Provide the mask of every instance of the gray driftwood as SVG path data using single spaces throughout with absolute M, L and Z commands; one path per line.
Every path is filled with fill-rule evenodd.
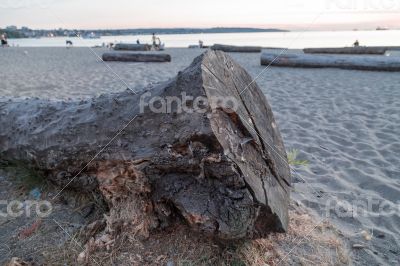
M 251 53 L 260 53 L 262 49 L 261 47 L 255 46 L 236 46 L 219 44 L 215 44 L 210 48 L 213 50 L 218 50 L 226 52 L 232 52 Z
M 130 62 L 171 62 L 171 57 L 169 54 L 153 53 L 142 53 L 122 52 L 110 52 L 108 53 L 104 53 L 102 57 L 104 61 L 111 61 Z
M 385 51 L 400 51 L 400 46 L 381 46 L 387 50 Z
M 186 102 L 186 111 L 180 112 L 177 104 L 165 113 L 153 112 L 148 105 L 141 113 L 139 101 L 148 102 L 150 96 L 143 93 L 136 95 L 130 91 L 100 96 L 91 100 L 66 102 L 35 99 L 6 101 L 0 102 L 0 160 L 20 161 L 34 169 L 42 171 L 49 179 L 62 187 L 71 182 L 68 188 L 90 191 L 99 190 L 110 204 L 110 212 L 117 216 L 119 211 L 129 215 L 133 211 L 128 207 L 116 209 L 123 202 L 129 201 L 131 194 L 136 193 L 142 197 L 143 209 L 154 214 L 157 226 L 166 226 L 177 219 L 183 220 L 194 230 L 222 239 L 252 238 L 264 235 L 270 231 L 284 232 L 288 225 L 288 209 L 291 178 L 284 145 L 271 109 L 263 93 L 249 74 L 226 54 L 219 51 L 208 51 L 194 60 L 192 64 L 169 83 L 148 89 L 147 93 L 162 98 L 176 96 L 180 97 L 182 93 L 194 97 L 204 97 L 209 100 L 231 97 L 237 102 L 237 109 L 233 110 L 214 101 L 207 105 L 206 112 L 195 112 L 193 101 Z M 112 139 L 111 144 L 96 157 L 94 156 Z M 248 90 L 240 96 L 239 92 L 250 83 Z M 123 128 L 123 132 L 116 137 L 117 132 Z M 131 224 L 127 221 L 119 224 Z
M 320 55 L 298 54 L 287 54 L 263 53 L 261 56 L 261 65 L 269 65 L 287 67 L 317 68 L 334 68 L 347 69 L 362 70 L 385 71 L 400 71 L 400 58 L 385 56 L 378 56 L 334 55 Z
M 150 51 L 151 49 L 151 45 L 145 44 L 133 44 L 123 43 L 119 43 L 114 45 L 114 50 L 118 50 L 135 51 Z
M 375 47 L 360 46 L 356 47 L 352 47 L 332 48 L 307 48 L 303 49 L 304 53 L 309 54 L 360 54 L 381 55 L 385 54 L 387 50 L 387 48 L 383 47 Z

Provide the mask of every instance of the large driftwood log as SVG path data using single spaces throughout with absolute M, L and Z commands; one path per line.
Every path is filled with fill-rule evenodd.
M 215 44 L 210 48 L 213 50 L 218 50 L 226 52 L 231 52 L 250 53 L 260 53 L 262 49 L 261 47 L 255 46 L 236 46 L 219 44 Z
M 169 54 L 153 53 L 140 53 L 120 52 L 114 52 L 110 53 L 104 53 L 101 58 L 105 61 L 110 61 L 129 62 L 171 62 L 171 57 Z
M 151 49 L 151 45 L 145 44 L 135 44 L 121 43 L 117 43 L 119 44 L 115 44 L 113 49 L 116 50 L 136 51 L 150 51 Z
M 333 48 L 307 48 L 303 49 L 304 53 L 317 54 L 371 54 L 382 55 L 386 53 L 388 51 L 399 51 L 400 47 L 398 46 L 361 46 L 357 47 L 353 47 Z
M 387 50 L 387 48 L 383 47 L 375 47 L 360 46 L 356 47 L 352 47 L 332 48 L 307 48 L 303 49 L 303 52 L 307 54 L 360 54 L 380 55 L 384 55 Z
M 142 208 L 153 215 L 152 226 L 166 226 L 177 219 L 183 220 L 193 229 L 221 239 L 233 239 L 252 238 L 264 235 L 270 231 L 284 232 L 288 225 L 288 209 L 291 178 L 284 145 L 271 109 L 263 93 L 247 72 L 223 52 L 208 51 L 195 59 L 188 68 L 167 84 L 158 86 L 136 95 L 129 91 L 101 96 L 87 101 L 56 102 L 37 99 L 0 102 L 0 159 L 24 162 L 27 166 L 44 171 L 47 177 L 60 186 L 70 183 L 69 188 L 92 191 L 98 188 L 110 205 L 110 212 L 122 220 L 132 214 L 132 204 L 141 204 Z M 180 98 L 182 94 L 195 98 L 184 103 L 185 110 L 176 104 L 163 110 L 162 99 Z M 232 98 L 233 105 L 223 105 L 214 99 L 223 99 Z M 198 97 L 208 100 L 208 105 L 203 102 L 201 111 L 196 107 Z M 131 194 L 140 195 L 141 201 L 133 201 Z M 159 97 L 153 107 L 150 97 Z M 248 90 L 240 96 L 240 91 L 250 84 Z M 124 132 L 115 136 L 122 127 Z M 131 224 L 130 220 L 119 224 Z M 77 178 L 71 179 L 78 173 Z
M 317 55 L 295 54 L 285 54 L 263 53 L 261 56 L 261 65 L 269 65 L 287 67 L 317 68 L 335 68 L 346 69 L 363 70 L 386 71 L 400 71 L 400 58 L 385 56 L 356 56 L 334 55 Z

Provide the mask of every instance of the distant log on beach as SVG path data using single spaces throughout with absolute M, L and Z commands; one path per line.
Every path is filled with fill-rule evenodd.
M 164 228 L 179 221 L 187 224 L 192 230 L 224 240 L 264 237 L 269 232 L 285 232 L 288 227 L 288 209 L 290 196 L 291 176 L 284 145 L 270 106 L 264 94 L 248 73 L 224 52 L 209 50 L 195 59 L 192 64 L 167 83 L 145 90 L 139 94 L 129 91 L 108 94 L 89 100 L 63 102 L 35 99 L 0 101 L 0 161 L 21 162 L 27 167 L 37 170 L 57 185 L 71 189 L 100 193 L 109 204 L 110 211 L 107 228 L 112 228 L 112 232 L 137 232 L 138 228 L 145 229 Z M 167 101 L 179 98 L 182 104 L 174 103 L 168 106 Z M 143 212 L 146 218 L 136 215 L 137 210 Z M 246 93 L 239 94 L 247 84 Z
M 201 48 L 200 45 L 189 45 L 188 48 L 191 49 L 207 49 L 210 47 L 206 45 L 203 45 Z
M 226 52 L 232 52 L 251 53 L 260 53 L 262 49 L 261 47 L 255 46 L 235 46 L 229 45 L 215 44 L 210 48 L 213 50 L 218 50 Z
M 355 54 L 353 55 L 360 54 L 381 55 L 385 54 L 387 50 L 387 48 L 383 47 L 374 47 L 361 46 L 357 47 L 353 47 L 333 48 L 307 48 L 303 49 L 303 52 L 307 54 Z
M 108 53 L 104 53 L 102 57 L 103 61 L 109 61 L 130 62 L 171 62 L 171 57 L 169 54 L 153 53 L 146 54 L 144 53 L 137 53 L 117 52 L 112 52 Z
M 372 47 L 381 49 L 385 49 L 387 51 L 400 51 L 400 46 L 372 46 Z
M 271 53 L 263 53 L 261 56 L 261 65 L 267 65 L 289 67 L 316 68 L 335 68 L 346 69 L 363 70 L 386 71 L 400 71 L 400 58 L 396 57 L 382 56 L 363 56 L 327 55 L 317 55 L 295 54 L 282 54 L 282 55 Z
M 289 48 L 279 47 L 262 47 L 262 49 L 269 50 L 289 50 Z
M 134 51 L 150 51 L 151 49 L 151 45 L 145 44 L 133 44 L 121 43 L 117 43 L 119 44 L 115 44 L 113 49 L 116 50 Z

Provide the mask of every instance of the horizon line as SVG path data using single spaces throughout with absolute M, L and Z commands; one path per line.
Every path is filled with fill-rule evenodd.
M 6 25 L 1 27 L 0 28 L 5 30 L 8 27 L 16 26 L 19 30 L 25 27 L 31 30 L 44 30 L 48 31 L 55 30 L 77 30 L 88 31 L 93 30 L 91 31 L 122 30 L 149 30 L 153 29 L 168 30 L 173 30 L 180 29 L 184 30 L 191 29 L 199 30 L 220 29 L 241 29 L 264 30 L 268 30 L 291 31 L 352 31 L 356 30 L 363 31 L 374 31 L 381 26 L 364 28 L 350 27 L 346 29 L 339 29 L 329 28 L 323 29 L 318 27 L 305 29 L 299 28 L 274 27 L 268 27 L 246 26 L 222 26 L 200 27 L 125 27 L 117 28 L 119 27 L 113 28 L 66 28 L 62 27 L 54 28 L 32 28 L 29 26 Z M 388 30 L 399 30 L 400 28 L 385 28 Z

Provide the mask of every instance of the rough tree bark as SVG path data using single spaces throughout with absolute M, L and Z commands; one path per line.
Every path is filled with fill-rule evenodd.
M 148 54 L 140 53 L 118 52 L 115 52 L 111 53 L 104 53 L 101 58 L 105 61 L 110 61 L 129 62 L 171 62 L 171 57 L 169 54 L 153 53 Z
M 261 56 L 261 65 L 269 65 L 287 67 L 317 68 L 332 68 L 349 69 L 360 70 L 383 71 L 400 71 L 400 59 L 395 57 L 383 56 L 379 56 L 335 55 L 320 55 L 298 54 L 290 54 L 280 55 L 272 53 L 263 53 Z
M 90 191 L 98 189 L 110 205 L 110 212 L 126 224 L 134 204 L 139 204 L 142 210 L 152 215 L 147 224 L 149 228 L 167 226 L 178 219 L 187 223 L 192 229 L 218 238 L 228 240 L 260 237 L 271 231 L 285 232 L 288 225 L 288 209 L 291 178 L 284 145 L 271 109 L 263 93 L 248 73 L 226 54 L 219 51 L 208 51 L 195 59 L 187 69 L 181 72 L 171 82 L 143 91 L 138 96 L 129 91 L 101 96 L 91 100 L 76 102 L 58 102 L 35 99 L 6 101 L 0 102 L 0 159 L 23 162 L 30 167 L 42 170 L 49 179 L 62 187 L 71 182 L 68 188 Z M 154 108 L 162 108 L 161 101 L 141 109 L 140 101 L 147 102 L 151 96 L 159 100 L 184 94 L 193 97 L 204 97 L 210 101 L 201 112 L 196 107 L 196 100 L 186 102 L 184 112 L 176 103 L 165 113 L 154 112 Z M 213 100 L 229 98 L 236 100 L 236 108 L 232 109 Z M 95 156 L 110 140 L 114 140 L 102 152 Z M 131 195 L 140 196 L 140 201 L 133 202 Z M 251 83 L 248 90 L 240 96 L 240 91 Z M 115 136 L 120 128 L 124 128 L 121 134 Z

